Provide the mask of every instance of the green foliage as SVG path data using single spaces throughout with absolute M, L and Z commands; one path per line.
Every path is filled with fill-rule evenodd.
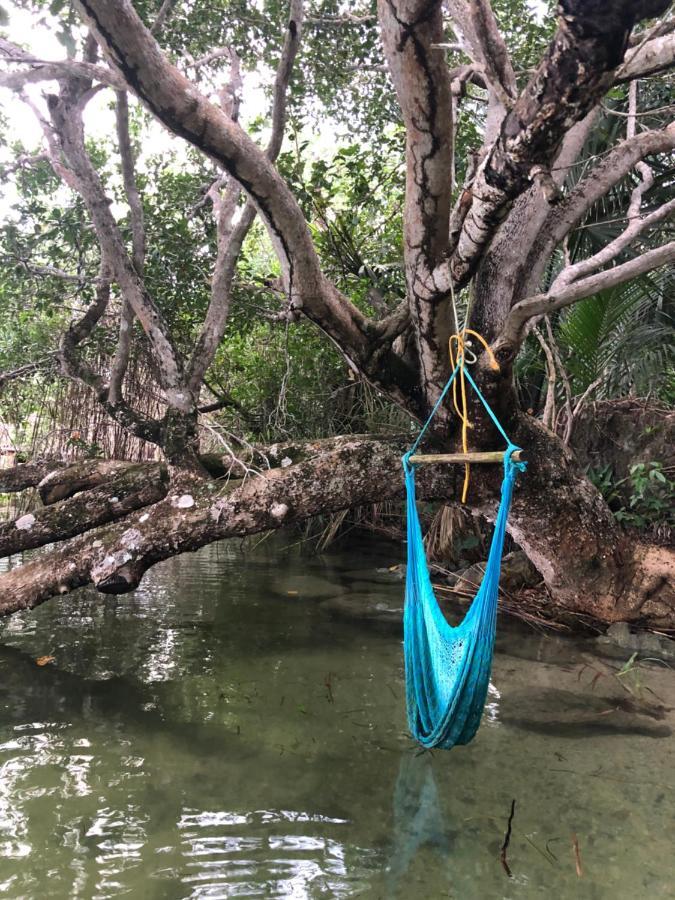
M 81 451 L 85 459 L 95 459 L 103 456 L 103 449 L 97 442 L 88 442 L 75 434 L 70 436 L 66 442 L 66 447 L 72 449 Z
M 650 530 L 660 534 L 675 528 L 675 481 L 670 478 L 668 472 L 660 461 L 639 462 L 630 467 L 629 474 L 626 478 L 615 480 L 610 466 L 588 472 L 589 478 L 601 492 L 617 519 L 625 526 L 642 531 Z
M 670 390 L 668 375 L 675 366 L 675 343 L 673 339 L 673 288 L 675 284 L 672 273 L 666 271 L 651 274 L 587 298 L 566 310 L 558 317 L 556 334 L 563 351 L 566 368 L 571 378 L 574 395 L 582 394 L 591 383 L 598 381 L 597 397 L 623 396 L 631 391 L 642 396 L 650 393 L 668 401 Z
M 340 147 L 329 156 L 316 156 L 309 141 L 298 143 L 280 158 L 280 169 L 292 186 L 312 227 L 314 240 L 327 273 L 351 299 L 371 312 L 369 293 L 375 287 L 390 306 L 405 296 L 401 252 L 402 241 L 401 214 L 403 203 L 403 135 L 401 127 L 391 127 L 381 134 L 377 154 L 369 144 L 351 143 Z
M 404 295 L 402 228 L 405 177 L 404 138 L 392 83 L 383 68 L 374 0 L 307 0 L 301 49 L 291 81 L 289 119 L 279 168 L 303 207 L 326 275 L 365 312 L 379 315 L 394 308 Z M 298 436 L 399 425 L 406 421 L 367 386 L 351 383 L 346 365 L 322 334 L 304 321 L 286 326 L 278 320 L 287 300 L 281 288 L 279 266 L 264 227 L 257 221 L 244 244 L 234 287 L 227 333 L 207 379 L 229 393 L 246 413 L 226 408 L 221 421 L 254 437 Z M 47 163 L 19 168 L 12 177 L 17 197 L 0 228 L 0 372 L 55 351 L 66 323 L 91 301 L 100 257 L 83 202 L 63 187 Z M 147 233 L 146 282 L 181 351 L 189 355 L 208 306 L 216 240 L 211 204 L 204 194 L 216 174 L 209 161 L 179 142 L 149 154 L 145 145 L 153 128 L 147 113 L 132 103 L 131 134 L 142 159 L 139 174 Z M 648 393 L 671 402 L 675 395 L 675 350 L 672 334 L 675 294 L 672 274 L 658 273 L 584 301 L 557 315 L 552 323 L 575 397 L 596 381 L 599 397 Z M 208 3 L 176 3 L 158 38 L 171 57 L 194 78 L 189 62 L 225 45 L 235 49 L 241 60 L 247 86 L 262 87 L 269 98 L 288 17 L 288 0 L 214 0 Z M 546 3 L 548 15 L 535 17 L 529 0 L 494 0 L 493 6 L 522 85 L 544 51 L 555 24 L 553 1 Z M 585 258 L 618 234 L 634 179 L 632 175 L 596 204 L 570 238 L 571 261 Z M 17 0 L 17 5 L 35 12 L 35 21 L 51 28 L 69 55 L 82 49 L 84 33 L 69 0 Z M 462 183 L 470 152 L 479 147 L 486 109 L 485 93 L 471 84 L 459 109 L 456 148 L 456 183 Z M 87 144 L 129 246 L 131 237 L 114 137 Z M 627 88 L 613 90 L 582 155 L 600 155 L 624 133 Z M 529 406 L 542 384 L 543 362 L 539 345 L 530 337 L 518 361 L 518 376 Z M 665 120 L 669 86 L 649 81 L 640 86 L 641 124 L 658 128 Z M 2 404 L 15 403 L 27 414 L 55 382 L 53 373 L 31 379 L 21 390 L 6 387 Z M 649 208 L 658 206 L 673 191 L 673 167 L 666 158 L 652 161 L 656 180 L 647 197 Z M 84 349 L 91 359 L 115 349 L 117 322 L 112 315 L 101 322 Z M 198 71 L 206 91 L 221 85 L 227 73 L 228 58 L 218 57 Z M 0 141 L 9 159 L 31 152 L 0 124 Z M 154 22 L 162 0 L 133 0 L 146 24 Z M 35 271 L 40 266 L 75 272 L 82 282 L 67 281 Z M 634 251 L 662 242 L 671 226 L 663 225 Z M 587 164 L 571 167 L 566 184 L 570 188 L 587 173 Z M 261 141 L 267 122 L 262 115 L 249 128 Z M 133 354 L 147 353 L 139 328 Z M 466 61 L 461 54 L 448 55 L 450 66 Z M 560 259 L 551 266 L 550 277 L 559 269 Z

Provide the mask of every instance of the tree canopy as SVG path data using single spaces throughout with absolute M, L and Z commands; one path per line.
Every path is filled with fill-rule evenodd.
M 588 399 L 648 393 L 672 404 L 673 147 L 672 92 L 675 40 L 670 4 L 661 0 L 532 4 L 519 0 L 383 0 L 379 3 L 288 2 L 14 2 L 3 2 L 0 82 L 8 125 L 2 143 L 3 214 L 0 226 L 0 366 L 3 401 L 18 429 L 49 398 L 75 390 L 82 421 L 59 422 L 87 454 L 128 455 L 86 432 L 92 416 L 112 433 L 133 441 L 137 460 L 159 453 L 169 469 L 168 532 L 145 535 L 136 518 L 108 528 L 98 553 L 85 540 L 57 551 L 83 553 L 71 578 L 58 569 L 37 588 L 28 566 L 8 610 L 92 580 L 101 590 L 130 590 L 153 561 L 229 534 L 261 530 L 381 497 L 399 490 L 391 473 L 413 422 L 425 419 L 449 375 L 448 338 L 467 324 L 490 342 L 491 354 L 477 354 L 474 374 L 491 401 L 533 451 L 532 477 L 515 506 L 513 531 L 561 603 L 584 606 L 585 577 L 566 573 L 563 558 L 580 533 L 603 534 L 604 550 L 595 538 L 581 569 L 615 557 L 626 541 L 602 499 L 565 457 L 576 415 Z M 606 578 L 586 603 L 600 616 L 646 612 L 643 585 L 667 576 L 636 561 L 618 572 L 606 561 Z M 213 484 L 205 449 L 225 458 L 230 495 L 213 506 Z M 471 501 L 476 512 L 494 511 L 494 478 L 476 475 Z M 422 492 L 452 502 L 454 479 L 431 472 Z M 457 424 L 448 405 L 431 439 L 438 444 L 457 442 Z M 477 447 L 494 446 L 495 435 L 476 408 L 472 438 Z M 107 521 L 91 508 L 67 538 Z M 538 496 L 552 477 L 561 485 L 559 499 Z M 117 545 L 130 528 L 143 536 L 131 550 Z M 268 447 L 280 441 L 294 446 L 275 463 Z M 362 435 L 350 443 L 303 443 L 346 434 Z M 34 25 L 34 40 L 17 35 L 13 20 Z M 34 139 L 16 131 L 21 117 L 31 117 Z M 651 616 L 670 616 L 655 600 Z M 187 509 L 170 500 L 190 496 Z

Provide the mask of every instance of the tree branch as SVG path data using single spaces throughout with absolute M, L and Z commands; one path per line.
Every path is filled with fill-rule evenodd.
M 612 241 L 594 255 L 575 264 L 566 266 L 553 282 L 551 293 L 558 293 L 573 282 L 585 277 L 612 261 L 629 246 L 645 231 L 669 217 L 675 210 L 675 199 L 666 203 L 646 216 L 641 214 L 641 206 L 644 194 L 653 186 L 654 176 L 651 167 L 641 160 L 635 164 L 641 179 L 632 192 L 627 212 L 627 227 Z M 636 135 L 637 93 L 637 81 L 632 81 L 629 88 L 629 107 L 627 123 L 627 140 L 634 140 Z
M 183 381 L 182 362 L 170 338 L 168 326 L 145 289 L 143 282 L 127 252 L 118 226 L 113 216 L 101 181 L 85 149 L 82 119 L 82 103 L 85 96 L 80 85 L 68 83 L 63 87 L 59 96 L 50 95 L 48 99 L 50 112 L 54 128 L 50 136 L 48 126 L 45 131 L 51 143 L 51 158 L 56 170 L 72 188 L 78 192 L 88 208 L 102 252 L 110 266 L 124 298 L 131 306 L 142 325 L 154 350 L 161 383 L 168 405 L 182 411 L 191 410 L 192 403 Z M 53 143 L 58 135 L 58 147 Z
M 141 512 L 131 514 L 120 522 L 71 539 L 55 550 L 7 574 L 0 574 L 0 616 L 35 606 L 51 597 L 91 582 L 105 593 L 123 593 L 137 586 L 144 572 L 157 562 L 181 552 L 193 550 L 217 539 L 275 529 L 329 510 L 333 511 L 381 500 L 383 496 L 382 473 L 398 470 L 404 444 L 354 437 L 342 439 L 336 447 L 298 464 L 273 469 L 243 482 L 215 498 L 212 485 L 190 481 L 171 489 L 166 499 Z M 453 478 L 446 468 L 430 467 L 418 477 L 419 497 L 451 494 Z M 387 495 L 398 496 L 402 493 L 402 481 L 390 479 L 384 490 Z
M 638 20 L 664 10 L 668 2 L 616 0 L 610 5 L 590 5 L 582 0 L 566 0 L 561 4 L 562 14 L 557 32 L 545 56 L 528 84 L 503 122 L 499 136 L 478 170 L 456 245 L 449 248 L 450 256 L 434 273 L 434 279 L 439 289 L 447 289 L 453 280 L 456 286 L 465 284 L 475 271 L 483 252 L 515 199 L 529 184 L 534 166 L 549 168 L 566 131 L 589 112 L 613 82 L 615 69 L 622 61 L 631 29 Z
M 143 207 L 135 175 L 135 160 L 129 132 L 129 112 L 127 91 L 117 91 L 116 96 L 116 124 L 124 188 L 129 207 L 132 236 L 132 262 L 139 277 L 143 277 L 146 247 Z M 122 385 L 129 361 L 134 313 L 133 309 L 127 300 L 123 298 L 121 311 L 117 345 L 111 368 L 109 390 L 110 401 L 117 404 L 122 398 Z
M 159 424 L 138 414 L 119 397 L 111 398 L 109 382 L 105 377 L 99 374 L 78 355 L 77 348 L 91 333 L 106 310 L 109 300 L 111 271 L 107 261 L 104 257 L 101 262 L 101 269 L 94 300 L 80 318 L 72 322 L 62 337 L 59 354 L 62 370 L 65 375 L 83 382 L 95 392 L 98 400 L 112 418 L 139 438 L 157 443 L 160 436 Z
M 291 191 L 264 154 L 243 130 L 205 97 L 166 59 L 136 13 L 130 0 L 120 0 L 113 5 L 103 0 L 79 0 L 76 5 L 97 35 L 100 44 L 133 91 L 150 111 L 174 133 L 189 141 L 222 166 L 240 183 L 253 199 L 266 224 L 286 271 L 293 304 L 330 336 L 352 358 L 365 363 L 372 353 L 368 321 L 323 275 L 306 221 Z
M 53 459 L 35 460 L 29 463 L 21 463 L 6 469 L 0 469 L 0 493 L 17 493 L 36 486 L 50 473 L 67 465 L 62 461 Z
M 517 87 L 515 75 L 507 48 L 500 32 L 489 0 L 448 0 L 451 19 L 461 32 L 469 54 L 474 63 L 485 79 L 485 86 L 488 91 L 488 109 L 484 139 L 484 146 L 489 147 L 495 140 L 504 117 L 512 107 L 517 95 Z
M 166 471 L 157 463 L 130 466 L 116 477 L 99 486 L 81 492 L 62 501 L 23 515 L 17 519 L 0 524 L 0 558 L 53 543 L 62 541 L 123 517 L 135 510 L 160 501 L 167 493 Z
M 474 281 L 475 293 L 470 322 L 471 326 L 490 341 L 497 336 L 510 309 L 516 301 L 539 290 L 542 275 L 549 258 L 544 251 L 535 257 L 526 259 L 527 249 L 535 246 L 545 224 L 557 206 L 552 207 L 547 196 L 536 183 L 518 197 L 483 255 Z M 596 106 L 586 117 L 571 128 L 565 137 L 551 173 L 554 189 L 559 190 L 567 177 L 569 167 L 575 163 L 595 123 L 599 110 Z
M 0 390 L 8 382 L 16 379 L 21 378 L 47 368 L 53 364 L 55 357 L 59 351 L 53 351 L 38 361 L 25 364 L 12 370 L 0 372 Z
M 241 191 L 240 185 L 231 178 L 223 199 L 220 195 L 219 185 L 214 185 L 210 193 L 213 201 L 217 227 L 217 253 L 211 285 L 211 297 L 206 316 L 188 367 L 188 381 L 191 391 L 197 395 L 205 374 L 211 364 L 224 333 L 229 313 L 231 289 L 241 248 L 255 218 L 256 208 L 252 200 L 248 200 L 235 226 L 233 221 Z M 303 13 L 303 0 L 292 0 L 284 43 L 275 79 L 271 135 L 265 153 L 271 163 L 276 160 L 281 149 L 286 121 L 287 93 L 294 63 L 300 44 Z M 229 86 L 227 96 L 232 98 L 238 94 L 237 84 L 240 80 L 238 63 L 231 74 L 235 84 Z M 230 102 L 230 115 L 236 119 L 236 105 Z
M 646 131 L 626 139 L 603 157 L 597 165 L 575 187 L 561 202 L 551 209 L 526 259 L 525 268 L 533 271 L 539 260 L 548 258 L 555 248 L 582 219 L 590 209 L 618 183 L 644 158 L 650 155 L 667 152 L 675 148 L 675 121 L 661 131 Z
M 159 34 L 166 23 L 170 19 L 178 0 L 163 0 L 157 15 L 150 29 L 151 33 L 156 36 Z
M 622 83 L 637 78 L 644 78 L 667 71 L 675 66 L 675 33 L 671 32 L 651 39 L 629 50 L 626 55 L 625 61 L 616 74 L 615 83 Z
M 655 269 L 675 262 L 675 240 L 662 246 L 648 251 L 633 259 L 607 270 L 577 280 L 559 290 L 554 290 L 521 300 L 512 309 L 506 320 L 503 331 L 493 345 L 493 352 L 500 353 L 506 349 L 511 355 L 522 339 L 525 323 L 532 317 L 553 312 L 594 294 L 600 291 L 615 287 Z
M 28 70 L 15 72 L 0 72 L 0 86 L 19 92 L 28 84 L 54 80 L 58 81 L 75 77 L 93 80 L 120 89 L 124 88 L 124 81 L 118 74 L 107 68 L 98 66 L 92 63 L 75 60 L 48 61 L 35 58 L 18 46 L 0 36 L 0 57 L 10 64 L 24 64 L 32 67 Z

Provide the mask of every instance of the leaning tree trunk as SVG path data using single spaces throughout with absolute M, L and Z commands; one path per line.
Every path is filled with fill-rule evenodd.
M 257 476 L 224 484 L 190 476 L 173 481 L 164 499 L 132 512 L 120 520 L 64 541 L 55 549 L 0 577 L 0 615 L 35 606 L 55 596 L 92 582 L 102 593 L 124 593 L 136 587 L 147 569 L 159 561 L 224 538 L 266 531 L 306 520 L 314 515 L 403 497 L 400 457 L 409 440 L 347 436 L 306 445 L 306 452 L 279 453 L 271 447 L 268 455 L 279 465 Z M 509 530 L 540 571 L 550 591 L 555 617 L 557 608 L 582 613 L 600 621 L 641 621 L 667 628 L 675 628 L 675 599 L 667 579 L 674 574 L 673 555 L 654 556 L 654 552 L 627 543 L 603 500 L 556 437 L 528 416 L 516 417 L 512 437 L 525 448 L 530 464 L 515 493 Z M 424 466 L 418 476 L 419 498 L 456 501 L 461 491 L 462 467 Z M 501 477 L 499 467 L 476 467 L 472 475 L 470 507 L 490 518 L 495 517 Z M 148 466 L 148 478 L 160 476 Z
M 515 433 L 516 442 L 527 448 L 529 463 L 522 490 L 516 493 L 510 518 L 509 532 L 541 574 L 555 602 L 565 609 L 585 614 L 604 622 L 623 621 L 642 621 L 668 628 L 675 628 L 675 554 L 669 550 L 644 544 L 623 532 L 601 494 L 586 477 L 575 458 L 559 438 L 531 417 L 520 415 Z

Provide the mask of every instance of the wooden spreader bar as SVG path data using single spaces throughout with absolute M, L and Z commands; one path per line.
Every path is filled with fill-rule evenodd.
M 427 454 L 413 455 L 409 457 L 409 462 L 415 464 L 459 463 L 462 464 L 472 463 L 487 464 L 494 464 L 503 462 L 505 455 L 505 451 L 489 451 L 485 452 L 477 452 L 442 454 Z M 515 450 L 511 457 L 515 461 L 521 461 L 523 453 L 521 450 Z

